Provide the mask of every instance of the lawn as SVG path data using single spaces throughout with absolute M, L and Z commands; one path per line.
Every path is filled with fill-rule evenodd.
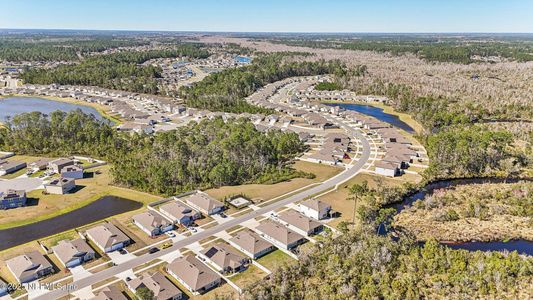
M 46 195 L 41 192 L 44 190 L 35 190 L 27 193 L 27 197 L 33 200 L 37 204 L 4 211 L 0 220 L 0 230 L 13 227 L 20 226 L 48 219 L 71 211 L 89 204 L 106 195 L 112 195 L 141 202 L 145 204 L 159 199 L 160 197 L 112 185 L 111 178 L 109 172 L 110 166 L 106 165 L 91 170 L 94 171 L 99 170 L 101 174 L 90 172 L 87 178 L 76 180 L 78 190 L 72 194 L 58 195 L 54 195 L 50 194 Z
M 284 265 L 295 262 L 297 261 L 282 251 L 278 249 L 264 256 L 257 259 L 257 262 L 262 265 L 268 269 L 272 271 L 274 271 L 278 268 Z
M 268 275 L 263 271 L 254 265 L 250 264 L 250 265 L 247 270 L 243 271 L 228 278 L 238 286 L 243 289 L 250 285 L 255 283 L 258 281 L 263 279 L 263 278 Z
M 219 188 L 206 190 L 205 192 L 217 199 L 221 200 L 229 196 L 240 194 L 244 195 L 251 199 L 255 202 L 259 202 L 271 199 L 276 197 L 293 191 L 297 189 L 313 183 L 320 182 L 341 172 L 343 170 L 337 167 L 301 161 L 297 161 L 294 165 L 294 169 L 301 171 L 312 173 L 317 176 L 313 179 L 297 178 L 292 180 L 269 185 L 267 184 L 249 184 L 237 186 L 226 186 Z

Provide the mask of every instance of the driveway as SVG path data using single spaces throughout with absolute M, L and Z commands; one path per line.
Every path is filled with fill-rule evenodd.
M 14 178 L 16 179 L 12 179 L 0 181 L 0 192 L 5 192 L 9 189 L 20 190 L 24 190 L 27 192 L 40 188 L 42 185 L 42 180 L 38 178 Z

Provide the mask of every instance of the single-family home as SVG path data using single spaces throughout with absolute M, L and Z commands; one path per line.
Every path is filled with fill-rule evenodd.
M 120 290 L 120 289 L 115 286 L 110 285 L 112 286 L 109 286 L 105 287 L 97 292 L 95 292 L 95 297 L 90 300 L 128 300 L 128 299 Z
M 83 179 L 84 175 L 84 172 L 83 167 L 76 165 L 69 165 L 71 166 L 67 166 L 61 169 L 61 176 L 65 178 Z
M 323 230 L 323 224 L 296 211 L 291 209 L 283 212 L 279 214 L 279 219 L 285 223 L 293 226 L 297 232 L 305 236 L 309 236 L 315 234 Z
M 219 243 L 208 247 L 200 252 L 199 257 L 205 259 L 211 263 L 219 272 L 229 273 L 233 273 L 240 272 L 246 269 L 249 263 L 249 259 L 239 254 L 229 246 L 223 243 Z
M 154 237 L 168 231 L 174 229 L 173 223 L 157 213 L 153 211 L 147 211 L 142 213 L 137 214 L 132 217 L 133 223 L 150 236 Z
M 28 165 L 24 162 L 14 161 L 8 161 L 10 162 L 6 162 L 0 165 L 0 176 L 13 173 L 26 167 Z
M 159 211 L 165 216 L 174 221 L 175 223 L 187 226 L 191 225 L 195 220 L 201 218 L 201 214 L 197 211 L 177 201 L 172 201 L 172 202 L 159 206 Z
M 30 169 L 35 172 L 47 169 L 48 165 L 51 160 L 52 159 L 44 158 L 30 163 L 29 166 Z
M 49 274 L 53 273 L 53 267 L 51 263 L 44 257 L 44 255 L 37 251 L 32 251 L 8 260 L 6 262 L 7 267 L 14 276 L 19 283 L 26 283 L 37 279 Z
M 230 245 L 254 259 L 256 259 L 274 250 L 275 249 L 274 245 L 273 245 L 262 238 L 254 232 L 248 230 L 244 230 L 239 232 L 233 237 L 229 241 Z
M 53 194 L 65 194 L 71 191 L 76 186 L 74 178 L 66 178 L 62 177 L 53 180 L 46 184 L 44 184 L 45 189 L 48 193 Z
M 192 255 L 188 255 L 188 256 L 177 258 L 167 266 L 167 272 L 175 278 L 190 291 L 194 294 L 201 294 L 217 286 L 221 283 L 221 277 L 207 266 L 201 262 Z
M 377 174 L 390 177 L 394 177 L 400 175 L 400 168 L 398 163 L 396 162 L 386 161 L 382 160 L 375 163 L 375 171 Z
M 184 199 L 189 205 L 203 213 L 207 215 L 211 215 L 219 213 L 224 210 L 224 204 L 205 193 L 199 191 L 194 194 Z
M 26 193 L 24 190 L 14 190 L 10 189 L 4 192 L 0 192 L 0 209 L 7 209 L 21 207 L 26 205 L 27 204 L 27 200 Z
M 52 247 L 53 252 L 59 260 L 65 267 L 69 268 L 77 266 L 82 264 L 95 258 L 95 251 L 87 244 L 85 240 L 80 238 L 71 241 L 65 240 L 60 241 L 57 245 Z
M 128 245 L 130 242 L 130 238 L 126 235 L 114 225 L 110 223 L 105 223 L 89 229 L 86 232 L 87 237 L 93 241 L 102 251 L 106 253 L 121 249 Z
M 62 169 L 65 167 L 69 166 L 74 165 L 74 161 L 71 159 L 63 158 L 59 158 L 54 160 L 53 160 L 48 163 L 48 168 L 55 173 L 60 174 Z
M 272 243 L 278 247 L 283 248 L 289 250 L 297 246 L 306 242 L 306 240 L 303 236 L 288 228 L 284 225 L 280 223 L 268 220 L 261 223 L 256 229 L 266 240 Z
M 147 273 L 143 274 L 138 277 L 126 282 L 127 287 L 134 293 L 140 288 L 146 288 L 153 292 L 153 300 L 176 300 L 183 299 L 183 295 L 182 291 L 177 288 L 173 283 L 160 272 L 156 272 L 152 274 Z
M 306 216 L 318 220 L 324 219 L 330 217 L 331 205 L 313 198 L 302 202 L 298 206 L 300 212 Z

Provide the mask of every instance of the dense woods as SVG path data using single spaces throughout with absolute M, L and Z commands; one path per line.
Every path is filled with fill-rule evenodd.
M 130 51 L 90 57 L 75 65 L 62 65 L 51 70 L 41 69 L 31 69 L 24 72 L 21 77 L 26 83 L 43 84 L 48 84 L 55 83 L 65 85 L 79 85 L 92 86 L 143 93 L 157 94 L 159 89 L 158 87 L 157 78 L 161 77 L 161 68 L 153 66 L 140 66 L 138 65 L 150 59 L 159 58 L 166 58 L 186 56 L 188 57 L 203 58 L 210 56 L 207 51 L 193 44 L 184 44 L 178 46 L 173 50 Z
M 5 60 L 14 62 L 27 61 L 76 61 L 80 58 L 77 54 L 84 55 L 90 53 L 95 53 L 114 48 L 132 46 L 138 46 L 148 44 L 148 42 L 139 40 L 129 39 L 105 38 L 97 38 L 66 40 L 62 39 L 52 39 L 48 41 L 38 41 L 27 39 L 0 39 L 0 60 Z
M 352 231 L 337 238 L 318 244 L 308 253 L 302 256 L 297 264 L 280 268 L 267 279 L 249 287 L 245 292 L 245 299 L 441 299 L 503 298 L 524 299 L 531 297 L 531 276 L 533 276 L 533 258 L 522 258 L 516 252 L 505 254 L 494 252 L 485 253 L 449 249 L 432 240 L 420 247 L 407 238 L 401 238 L 397 241 L 393 241 L 388 237 L 377 236 L 372 234 Z
M 299 176 L 310 176 L 294 171 L 290 166 L 290 161 L 304 150 L 304 146 L 296 134 L 273 131 L 265 134 L 256 130 L 253 124 L 244 119 L 232 120 L 226 123 L 220 118 L 190 124 L 173 131 L 159 133 L 153 136 L 119 133 L 107 124 L 97 120 L 92 116 L 76 111 L 67 113 L 55 111 L 49 117 L 37 112 L 21 114 L 6 122 L 6 126 L 1 130 L 0 141 L 1 148 L 23 154 L 61 156 L 77 154 L 89 155 L 107 160 L 112 164 L 112 175 L 116 183 L 149 192 L 167 195 L 198 188 L 203 188 L 246 183 L 256 183 L 275 182 Z
M 336 61 L 296 62 L 287 59 L 304 53 L 277 53 L 261 56 L 255 59 L 251 65 L 240 68 L 224 70 L 224 71 L 210 75 L 200 82 L 196 83 L 191 87 L 183 87 L 181 90 L 181 95 L 185 100 L 188 106 L 206 109 L 213 111 L 240 112 L 247 112 L 254 113 L 263 111 L 262 109 L 249 105 L 244 99 L 266 84 L 281 80 L 289 77 L 298 76 L 304 76 L 345 72 L 344 67 L 340 62 Z

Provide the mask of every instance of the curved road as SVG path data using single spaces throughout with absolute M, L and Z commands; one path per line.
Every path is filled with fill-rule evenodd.
M 361 143 L 363 148 L 362 155 L 360 159 L 348 169 L 314 187 L 256 210 L 195 234 L 182 240 L 176 242 L 170 247 L 159 251 L 153 254 L 145 254 L 123 263 L 96 273 L 82 279 L 76 280 L 72 283 L 76 290 L 84 288 L 105 280 L 133 268 L 146 263 L 199 241 L 222 231 L 233 227 L 251 219 L 262 215 L 291 203 L 299 201 L 316 194 L 331 189 L 355 176 L 363 167 L 370 157 L 370 145 L 367 139 L 359 131 L 351 129 L 343 122 L 336 121 L 352 136 L 355 136 Z M 65 289 L 56 289 L 48 292 L 35 298 L 41 300 L 47 299 L 48 300 L 58 299 L 67 295 L 72 292 Z

